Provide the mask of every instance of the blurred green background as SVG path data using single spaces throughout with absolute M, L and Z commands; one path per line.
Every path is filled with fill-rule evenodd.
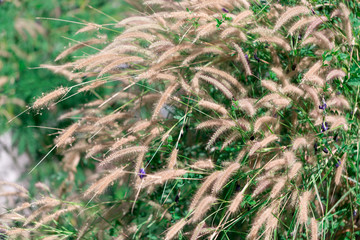
M 66 127 L 70 122 L 56 120 L 60 115 L 70 110 L 73 106 L 77 106 L 93 97 L 91 94 L 72 97 L 51 108 L 37 111 L 30 110 L 16 118 L 11 123 L 7 122 L 23 111 L 34 102 L 36 98 L 61 86 L 70 86 L 75 84 L 62 76 L 40 67 L 41 64 L 60 64 L 89 52 L 89 48 L 84 48 L 75 52 L 70 56 L 55 63 L 55 59 L 62 51 L 80 41 L 84 41 L 100 35 L 105 31 L 109 35 L 108 30 L 98 29 L 93 31 L 74 34 L 79 30 L 91 22 L 111 27 L 118 20 L 124 18 L 126 12 L 131 12 L 132 10 L 129 4 L 122 0 L 118 1 L 94 0 L 49 0 L 45 1 L 41 0 L 24 1 L 15 0 L 11 1 L 0 1 L 0 135 L 11 130 L 13 145 L 18 147 L 19 154 L 26 153 L 31 157 L 32 166 L 42 158 L 53 146 L 53 140 L 58 130 Z M 48 158 L 32 176 L 32 183 L 39 181 L 44 181 L 47 176 L 53 176 L 51 183 L 59 182 L 64 178 L 66 173 L 62 172 L 57 160 L 56 153 L 52 153 Z

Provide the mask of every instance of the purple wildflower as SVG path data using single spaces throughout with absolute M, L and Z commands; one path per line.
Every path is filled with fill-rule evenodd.
M 314 147 L 315 153 L 317 153 L 318 149 L 318 144 L 319 143 L 315 142 Z
M 329 152 L 327 148 L 325 146 L 323 149 L 323 152 L 327 154 Z
M 323 122 L 321 128 L 321 132 L 324 132 L 328 130 L 328 126 L 327 122 Z
M 256 53 L 254 55 L 255 61 L 256 59 L 259 63 L 260 61 L 260 60 Z
M 181 192 L 179 191 L 174 200 L 177 204 L 179 201 Z
M 145 177 L 146 177 L 146 173 L 144 168 L 142 168 L 139 170 L 139 174 L 138 174 L 141 180 L 142 179 Z
M 336 169 L 337 168 L 340 166 L 341 162 L 339 159 L 338 161 L 335 165 Z
M 222 8 L 222 11 L 226 13 L 230 13 L 229 12 L 226 8 Z
M 245 57 L 248 62 L 249 62 L 249 58 L 247 54 L 245 54 Z
M 325 104 L 324 102 L 323 105 L 319 105 L 319 109 L 325 110 L 327 106 L 326 102 Z

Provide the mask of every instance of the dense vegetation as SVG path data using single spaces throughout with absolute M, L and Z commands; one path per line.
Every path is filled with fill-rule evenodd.
M 360 9 L 357 1 L 228 1 L 187 1 L 171 2 L 158 0 L 135 4 L 142 13 L 134 12 L 134 16 L 102 25 L 97 18 L 75 30 L 90 37 L 75 44 L 61 53 L 56 51 L 55 64 L 41 65 L 70 79 L 50 93 L 42 83 L 36 86 L 39 90 L 49 92 L 35 99 L 22 99 L 29 104 L 29 114 L 47 112 L 46 108 L 50 108 L 49 120 L 53 114 L 50 110 L 61 103 L 62 110 L 58 120 L 65 120 L 50 152 L 58 152 L 61 156 L 61 167 L 65 177 L 52 180 L 50 188 L 41 182 L 30 193 L 18 186 L 15 195 L 24 201 L 1 218 L 11 220 L 3 226 L 7 236 L 23 238 L 45 239 L 173 239 L 195 239 L 207 237 L 211 239 L 354 239 L 360 235 L 359 226 L 359 125 L 358 98 L 360 87 L 359 54 Z M 37 173 L 49 159 L 45 156 L 34 163 L 31 173 Z M 63 113 L 70 105 L 73 109 Z M 46 121 L 35 124 L 47 125 Z

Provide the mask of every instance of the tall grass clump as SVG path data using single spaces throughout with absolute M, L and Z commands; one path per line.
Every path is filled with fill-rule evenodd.
M 41 236 L 49 235 L 74 239 L 174 239 L 260 239 L 329 239 L 348 234 L 351 238 L 356 236 L 358 180 L 357 105 L 356 89 L 349 85 L 352 64 L 358 62 L 357 30 L 353 29 L 354 15 L 346 4 L 340 1 L 329 4 L 312 5 L 306 2 L 281 4 L 242 0 L 226 1 L 183 1 L 177 2 L 154 0 L 137 7 L 146 11 L 117 22 L 115 28 L 121 29 L 121 33 L 95 54 L 82 56 L 72 61 L 50 68 L 70 76 L 75 83 L 64 94 L 96 95 L 98 99 L 77 107 L 65 116 L 74 120 L 70 126 L 59 134 L 54 147 L 63 154 L 63 166 L 68 175 L 59 192 L 38 195 L 24 207 L 8 212 L 17 216 L 16 221 L 4 228 L 7 235 Z M 50 96 L 58 96 L 59 89 L 35 101 L 34 108 Z M 81 179 L 77 175 L 77 168 L 87 168 Z M 93 30 L 93 25 L 88 25 L 86 30 Z

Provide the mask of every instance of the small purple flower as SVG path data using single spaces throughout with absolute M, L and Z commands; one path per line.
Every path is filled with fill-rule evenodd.
M 178 203 L 180 199 L 180 193 L 182 192 L 179 191 L 174 200 L 177 204 Z
M 316 14 L 314 10 L 315 9 L 311 9 L 312 13 L 315 15 Z
M 323 149 L 323 152 L 327 154 L 329 152 L 327 148 L 325 146 Z
M 222 11 L 226 13 L 230 13 L 229 12 L 226 8 L 222 8 Z
M 340 166 L 341 162 L 339 159 L 338 161 L 335 165 L 336 169 L 337 168 Z
M 323 105 L 319 105 L 319 109 L 325 110 L 327 106 L 327 104 L 325 102 Z
M 249 62 L 249 58 L 247 54 L 245 54 L 245 57 L 248 62 Z
M 321 128 L 321 132 L 324 132 L 328 130 L 328 126 L 327 122 L 323 122 Z
M 254 59 L 258 61 L 259 63 L 260 61 L 260 60 L 256 53 L 254 55 Z
M 142 168 L 139 170 L 139 174 L 138 174 L 141 180 L 142 179 L 145 177 L 146 177 L 146 173 L 144 168 Z

